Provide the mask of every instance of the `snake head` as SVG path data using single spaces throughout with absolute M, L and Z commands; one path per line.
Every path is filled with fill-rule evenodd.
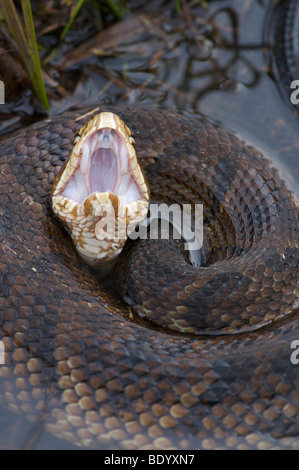
M 134 146 L 134 138 L 130 130 L 118 116 L 110 112 L 102 112 L 91 119 L 76 135 L 72 152 L 69 159 L 54 180 L 51 197 L 53 211 L 67 227 L 72 237 L 78 252 L 87 263 L 94 266 L 112 261 L 119 255 L 128 236 L 142 220 L 146 217 L 149 204 L 149 190 L 141 168 L 138 162 Z

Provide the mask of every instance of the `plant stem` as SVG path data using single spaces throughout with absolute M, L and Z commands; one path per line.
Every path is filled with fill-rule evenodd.
M 77 4 L 71 17 L 67 23 L 60 37 L 60 39 L 64 39 L 64 38 L 67 33 L 73 22 L 80 10 L 85 0 L 78 0 Z
M 32 14 L 30 0 L 21 0 L 22 10 L 24 18 L 24 26 L 20 20 L 14 4 L 13 0 L 2 0 L 2 12 L 10 32 L 17 45 L 25 67 L 30 78 L 37 96 L 40 102 L 47 110 L 50 108 L 43 80 L 40 60 L 38 52 L 38 48 Z

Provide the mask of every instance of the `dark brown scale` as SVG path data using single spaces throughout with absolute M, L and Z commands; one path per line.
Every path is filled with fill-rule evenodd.
M 266 160 L 252 148 L 247 147 L 233 135 L 205 120 L 198 121 L 170 113 L 145 110 L 115 109 L 135 135 L 137 153 L 145 170 L 154 200 L 204 204 L 205 233 L 201 267 L 195 268 L 187 262 L 177 243 L 142 241 L 133 244 L 118 268 L 118 278 L 126 277 L 121 290 L 130 307 L 104 287 L 78 259 L 68 235 L 53 216 L 49 202 L 52 182 L 71 151 L 75 134 L 92 116 L 76 121 L 80 113 L 69 113 L 20 131 L 2 143 L 0 162 L 0 232 L 2 240 L 0 251 L 0 299 L 1 333 L 6 348 L 5 365 L 0 365 L 0 402 L 13 410 L 25 413 L 30 420 L 45 419 L 49 430 L 61 437 L 86 447 L 179 449 L 222 448 L 298 448 L 299 396 L 298 366 L 291 362 L 291 342 L 299 338 L 298 305 L 299 226 L 297 209 L 290 193 Z M 174 325 L 200 336 L 171 332 Z M 143 318 L 135 322 L 130 319 L 137 312 Z

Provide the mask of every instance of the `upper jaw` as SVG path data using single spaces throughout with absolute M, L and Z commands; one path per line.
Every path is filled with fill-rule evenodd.
M 70 231 L 78 251 L 88 263 L 94 265 L 106 260 L 114 259 L 119 253 L 130 231 L 134 230 L 135 226 L 146 217 L 149 203 L 149 191 L 143 174 L 138 162 L 133 144 L 134 140 L 130 131 L 120 118 L 112 113 L 104 112 L 93 117 L 79 132 L 75 140 L 75 144 L 69 160 L 55 179 L 52 191 L 52 208 L 61 220 L 66 224 Z M 104 216 L 109 218 L 116 217 L 115 226 L 111 233 L 102 232 Z

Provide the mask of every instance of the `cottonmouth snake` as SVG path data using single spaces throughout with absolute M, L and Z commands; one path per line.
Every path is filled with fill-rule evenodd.
M 296 204 L 278 174 L 258 152 L 242 143 L 237 137 L 204 119 L 199 120 L 157 111 L 118 109 L 118 113 L 135 134 L 137 154 L 146 172 L 153 199 L 204 204 L 204 243 L 201 268 L 191 267 L 172 243 L 168 249 L 163 240 L 154 244 L 148 240 L 137 242 L 124 257 L 125 279 L 119 266 L 117 282 L 124 282 L 122 293 L 131 299 L 131 307 L 96 279 L 78 258 L 69 237 L 52 214 L 49 197 L 53 180 L 71 150 L 75 133 L 91 116 L 75 120 L 85 112 L 64 114 L 19 131 L 2 142 L 1 151 L 0 289 L 1 332 L 6 351 L 5 365 L 0 366 L 1 401 L 15 411 L 26 413 L 31 420 L 44 418 L 49 430 L 61 437 L 86 447 L 127 448 L 255 448 L 298 447 L 299 388 L 298 367 L 291 362 L 291 343 L 299 337 L 298 299 L 299 223 Z M 191 312 L 191 324 L 199 323 L 195 334 L 172 333 L 164 328 L 164 312 L 184 304 L 182 313 Z M 153 313 L 153 322 L 162 318 L 159 328 L 144 320 L 131 319 L 144 306 Z M 154 252 L 156 256 L 145 263 L 144 256 Z

